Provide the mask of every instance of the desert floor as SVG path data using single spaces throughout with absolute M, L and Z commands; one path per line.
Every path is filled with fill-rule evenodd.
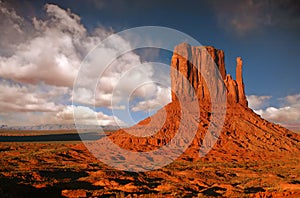
M 300 158 L 281 159 L 258 160 L 250 162 L 241 162 L 235 161 L 219 162 L 213 158 L 209 160 L 186 161 L 178 160 L 167 166 L 158 170 L 142 173 L 137 173 L 114 170 L 96 159 L 88 152 L 80 141 L 53 141 L 40 142 L 0 142 L 0 197 L 118 197 L 238 197 L 264 197 L 275 196 L 300 197 Z

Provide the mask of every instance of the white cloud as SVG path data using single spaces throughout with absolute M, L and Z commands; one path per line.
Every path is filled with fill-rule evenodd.
M 14 50 L 16 44 L 19 42 L 23 41 L 24 33 L 22 29 L 23 28 L 22 23 L 23 25 L 24 21 L 22 17 L 18 16 L 14 9 L 9 9 L 4 2 L 0 1 L 0 25 L 1 29 L 0 40 L 1 40 L 0 45 L 0 54 L 7 56 L 11 54 Z
M 162 96 L 156 98 L 154 102 L 153 96 L 157 95 L 160 90 L 160 86 L 155 82 L 161 81 L 164 76 L 161 72 L 160 76 L 155 76 L 153 65 L 146 62 L 141 64 L 140 57 L 132 53 L 127 53 L 116 60 L 103 71 L 102 76 L 98 80 L 95 92 L 93 89 L 93 79 L 88 79 L 89 72 L 98 73 L 93 71 L 100 67 L 97 64 L 93 65 L 92 62 L 97 62 L 99 61 L 90 60 L 92 70 L 86 71 L 82 71 L 85 73 L 83 79 L 78 88 L 76 88 L 73 96 L 75 101 L 83 104 L 101 106 L 105 106 L 109 108 L 122 109 L 124 108 L 124 103 L 128 102 L 129 98 L 133 99 L 137 97 L 141 98 L 146 101 L 152 100 L 152 102 L 161 103 Z M 114 55 L 118 51 L 116 50 L 105 56 L 108 57 Z M 168 96 L 167 92 L 164 98 Z M 167 72 L 166 75 L 170 75 Z
M 56 114 L 56 118 L 61 122 L 71 122 L 71 124 L 74 120 L 74 116 L 75 116 L 76 124 L 83 124 L 98 125 L 102 126 L 111 125 L 116 125 L 121 124 L 125 125 L 123 122 L 116 117 L 107 115 L 101 112 L 96 112 L 90 108 L 82 106 L 66 106 L 64 109 Z
M 249 95 L 248 97 L 247 95 L 248 104 L 249 102 L 249 107 L 255 110 L 263 107 L 266 103 L 271 97 L 272 96 L 261 96 L 253 95 Z
M 139 102 L 139 103 L 131 108 L 132 111 L 145 111 L 147 112 L 152 111 L 156 109 L 164 107 L 167 104 L 171 102 L 171 95 L 170 88 L 166 88 L 158 87 L 156 94 L 153 99 L 151 99 L 144 101 Z
M 58 26 L 57 28 L 60 30 L 63 30 L 68 31 L 72 34 L 79 37 L 85 34 L 86 32 L 86 30 L 80 22 L 80 17 L 77 15 L 73 13 L 68 9 L 69 10 L 64 10 L 60 8 L 56 5 L 50 4 L 46 4 L 45 7 L 46 11 L 48 14 L 48 15 L 52 17 L 50 22 Z
M 300 108 L 295 107 L 291 106 L 287 106 L 278 108 L 272 107 L 268 107 L 268 108 L 264 110 L 260 110 L 257 112 L 261 114 L 260 115 L 266 119 L 279 123 L 300 123 Z
M 78 73 L 81 62 L 87 53 L 109 35 L 113 33 L 112 29 L 99 26 L 89 33 L 85 27 L 80 21 L 80 17 L 69 10 L 65 10 L 55 5 L 45 4 L 45 17 L 41 19 L 34 17 L 32 21 L 28 21 L 17 13 L 13 8 L 8 8 L 6 4 L 0 3 L 0 28 L 4 31 L 0 36 L 1 41 L 9 41 L 0 45 L 0 66 L 0 79 L 7 79 L 0 82 L 0 99 L 1 119 L 9 123 L 20 122 L 27 117 L 29 123 L 46 122 L 66 122 L 71 120 L 70 102 L 73 83 Z M 81 71 L 84 75 L 82 86 L 75 92 L 74 101 L 79 105 L 93 105 L 110 108 L 125 109 L 125 104 L 121 104 L 125 97 L 133 93 L 133 97 L 143 98 L 145 106 L 151 107 L 164 102 L 166 96 L 162 96 L 158 85 L 154 82 L 155 73 L 151 64 L 143 63 L 138 55 L 132 52 L 127 53 L 118 58 L 107 67 L 100 68 L 103 74 L 99 73 L 99 64 L 108 61 L 117 56 L 121 50 L 130 48 L 130 43 L 119 36 L 114 36 L 113 40 L 106 46 L 99 46 L 96 50 L 95 55 L 86 60 L 90 67 Z M 98 112 L 97 116 L 103 125 L 113 123 L 112 117 Z M 91 115 L 90 108 L 79 107 L 82 116 Z M 95 93 L 94 88 L 89 85 L 98 82 Z M 139 87 L 143 82 L 147 82 L 146 86 Z
M 1 112 L 23 112 L 27 111 L 30 112 L 34 111 L 49 112 L 54 112 L 59 110 L 64 106 L 61 104 L 57 104 L 52 98 L 56 98 L 57 101 L 61 95 L 67 94 L 67 88 L 57 88 L 55 89 L 51 87 L 49 92 L 39 90 L 40 87 L 36 86 L 24 86 L 19 84 L 9 83 L 8 81 L 2 80 L 0 83 L 0 106 Z
M 45 82 L 46 84 L 58 86 L 72 86 L 74 78 L 76 77 L 78 68 L 81 61 L 81 57 L 78 51 L 82 51 L 81 44 L 86 39 L 85 28 L 79 23 L 80 18 L 76 15 L 62 9 L 57 6 L 47 4 L 45 7 L 48 18 L 44 21 L 34 18 L 33 23 L 35 30 L 34 36 L 29 38 L 25 41 L 18 44 L 15 48 L 14 54 L 8 57 L 0 57 L 0 76 L 5 78 L 12 79 L 19 82 L 33 84 L 37 84 L 40 82 Z M 19 16 L 20 20 L 25 20 Z
M 255 112 L 259 114 L 264 118 L 271 121 L 279 123 L 286 123 L 284 124 L 291 123 L 300 123 L 300 94 L 295 94 L 297 95 L 291 95 L 287 96 L 284 98 L 278 99 L 283 102 L 282 103 L 280 107 L 268 107 L 265 109 L 259 109 L 255 111 Z
M 64 10 L 55 5 L 47 4 L 45 8 L 48 17 L 44 21 L 33 17 L 33 25 L 35 28 L 35 36 L 18 45 L 13 55 L 9 57 L 0 57 L 0 76 L 9 79 L 28 84 L 36 84 L 43 82 L 49 85 L 68 87 L 72 87 L 74 80 L 77 75 L 79 67 L 84 56 L 112 31 L 97 27 L 91 36 L 80 22 L 80 17 L 69 10 Z M 85 84 L 82 88 L 86 89 L 85 93 L 93 92 L 84 97 L 75 97 L 74 99 L 84 104 L 90 104 L 95 102 L 98 106 L 106 106 L 110 104 L 111 98 L 110 96 L 114 88 L 124 74 L 134 67 L 142 64 L 139 56 L 132 52 L 126 53 L 119 58 L 115 59 L 122 49 L 130 49 L 130 44 L 122 38 L 118 36 L 114 36 L 108 46 L 99 46 L 93 54 L 86 62 L 89 66 L 86 70 L 82 69 L 81 71 L 86 78 L 81 83 Z M 153 74 L 152 65 L 143 66 L 143 71 L 139 68 L 127 75 L 127 82 L 122 85 L 122 92 L 126 92 L 142 81 L 150 81 Z M 96 97 L 96 101 L 93 100 L 94 92 L 90 85 L 99 79 L 98 91 Z M 104 65 L 103 71 L 103 75 L 99 77 L 99 68 L 102 62 L 108 62 L 113 59 L 116 60 L 110 65 Z M 17 17 L 24 20 L 19 16 Z
M 92 33 L 88 33 L 86 29 L 80 22 L 80 17 L 69 10 L 65 10 L 55 5 L 50 4 L 46 4 L 45 9 L 47 16 L 45 20 L 33 18 L 32 23 L 25 27 L 18 26 L 25 38 L 18 43 L 7 43 L 5 47 L 10 47 L 14 49 L 11 55 L 6 57 L 4 53 L 0 53 L 0 77 L 14 80 L 23 83 L 32 84 L 36 84 L 43 82 L 50 85 L 72 87 L 74 79 L 77 75 L 79 67 L 84 56 L 102 40 L 108 35 L 112 33 L 112 30 L 101 27 L 96 28 Z M 10 24 L 2 23 L 0 28 L 4 30 L 18 25 L 19 21 L 26 20 L 20 16 L 11 8 L 10 14 L 4 15 L 2 21 L 10 20 Z M 8 39 L 18 41 L 19 35 L 13 34 L 2 35 L 1 40 L 5 41 Z M 100 61 L 107 56 L 105 55 L 110 53 L 109 49 L 103 49 L 106 53 L 98 57 L 97 61 Z M 10 19 L 12 14 L 18 21 Z M 117 41 L 121 45 L 124 40 L 120 39 Z M 33 32 L 26 29 L 33 28 Z M 7 10 L 1 3 L 3 9 Z M 91 72 L 89 73 L 95 75 L 95 73 Z
M 292 104 L 294 106 L 300 106 L 300 94 L 295 94 L 297 95 L 289 95 L 284 98 L 283 97 L 283 101 L 284 101 L 288 104 Z
M 2 124 L 10 126 L 31 126 L 45 124 L 56 124 L 56 121 L 55 116 L 56 112 L 1 112 L 0 115 L 0 124 Z
M 116 126 L 118 125 L 125 126 L 126 124 L 115 116 L 110 116 L 105 114 L 101 112 L 96 112 L 90 108 L 81 106 L 77 106 L 73 107 L 73 106 L 68 105 L 55 112 L 54 111 L 50 112 L 31 112 L 27 111 L 23 112 L 0 112 L 0 124 L 3 124 L 11 126 L 30 126 L 48 124 L 74 124 L 73 109 L 76 116 L 76 124 L 89 125 L 94 125 L 103 126 L 112 125 Z

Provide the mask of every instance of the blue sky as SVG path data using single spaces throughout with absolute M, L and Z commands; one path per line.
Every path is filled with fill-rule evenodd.
M 300 7 L 298 2 L 293 0 L 263 1 L 246 0 L 238 1 L 229 0 L 225 1 L 198 1 L 194 0 L 188 1 L 161 1 L 157 0 L 149 1 L 142 0 L 122 1 L 113 0 L 109 1 L 96 0 L 78 1 L 65 0 L 61 1 L 2 1 L 1 6 L 2 10 L 1 29 L 9 26 L 14 27 L 15 23 L 19 25 L 22 33 L 16 33 L 17 29 L 7 28 L 1 37 L 1 46 L 0 55 L 2 59 L 0 69 L 1 85 L 11 92 L 9 86 L 14 83 L 13 90 L 20 94 L 21 85 L 23 92 L 30 94 L 29 98 L 37 97 L 46 108 L 39 108 L 39 102 L 27 101 L 32 105 L 28 108 L 16 108 L 20 102 L 11 100 L 11 104 L 3 102 L 2 106 L 3 110 L 0 116 L 0 123 L 5 124 L 25 124 L 21 123 L 13 123 L 12 119 L 17 120 L 34 113 L 45 114 L 45 119 L 40 118 L 40 123 L 49 120 L 47 116 L 60 116 L 67 119 L 71 111 L 69 107 L 71 103 L 67 99 L 70 93 L 70 83 L 60 79 L 54 83 L 44 76 L 36 75 L 25 77 L 12 76 L 8 71 L 8 66 L 3 57 L 7 58 L 20 55 L 15 49 L 23 43 L 29 42 L 39 36 L 33 36 L 45 34 L 45 30 L 38 30 L 31 28 L 33 18 L 44 21 L 49 21 L 52 16 L 45 9 L 46 4 L 57 5 L 56 11 L 70 9 L 69 13 L 73 13 L 80 18 L 80 23 L 87 32 L 93 32 L 96 28 L 100 28 L 103 34 L 108 34 L 139 26 L 163 26 L 176 29 L 190 35 L 204 45 L 211 45 L 225 51 L 226 68 L 228 73 L 235 77 L 235 57 L 242 56 L 244 65 L 244 77 L 246 93 L 249 97 L 251 106 L 259 113 L 269 120 L 281 123 L 300 123 L 300 77 L 300 68 L 298 59 L 300 55 Z M 166 63 L 170 60 L 171 54 L 158 53 L 147 54 L 149 60 L 159 60 Z M 53 90 L 53 100 L 48 100 L 42 95 L 45 89 Z M 148 113 L 137 112 L 133 115 L 137 121 Z M 104 110 L 104 115 L 98 115 L 99 117 L 112 116 L 108 110 Z M 11 22 L 4 22 L 5 17 L 12 17 Z M 46 24 L 54 28 L 53 21 Z M 10 97 L 4 97 L 4 88 L 2 102 Z M 91 109 L 83 109 L 86 114 Z M 13 12 L 19 17 L 13 17 Z M 113 117 L 106 117 L 109 121 Z M 15 84 L 21 84 L 18 88 Z

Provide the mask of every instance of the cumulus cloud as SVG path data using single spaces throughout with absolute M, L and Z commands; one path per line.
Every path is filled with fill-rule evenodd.
M 296 122 L 299 123 L 300 121 L 300 108 L 295 107 L 291 106 L 287 106 L 278 108 L 272 107 L 268 107 L 267 109 L 263 110 L 258 110 L 257 112 L 263 117 L 274 122 L 281 123 L 292 123 Z
M 123 126 L 125 125 L 123 122 L 116 117 L 107 115 L 101 112 L 96 112 L 90 108 L 89 107 L 79 106 L 66 106 L 64 109 L 56 114 L 56 118 L 61 122 L 67 122 L 72 123 L 74 121 L 74 117 L 75 115 L 76 124 L 83 124 L 98 125 L 102 126 L 123 124 Z
M 0 80 L 0 108 L 2 113 L 7 112 L 30 112 L 35 111 L 50 112 L 54 112 L 59 110 L 64 106 L 61 104 L 55 103 L 54 99 L 55 97 L 57 101 L 61 95 L 67 94 L 67 88 L 56 88 L 58 89 L 49 88 L 49 92 L 45 91 L 39 90 L 39 88 L 34 86 L 25 86 L 21 84 L 10 83 L 5 80 Z
M 106 36 L 111 33 L 110 30 L 96 28 L 93 35 L 89 34 L 86 29 L 80 22 L 80 17 L 69 10 L 62 9 L 55 5 L 46 4 L 45 9 L 48 17 L 45 21 L 33 17 L 33 23 L 36 33 L 34 37 L 29 39 L 25 42 L 20 43 L 17 47 L 15 53 L 9 57 L 0 57 L 0 76 L 23 83 L 32 84 L 36 84 L 43 82 L 50 85 L 59 86 L 72 87 L 74 80 L 77 76 L 79 67 L 84 56 Z M 81 70 L 86 78 L 82 83 L 86 84 L 81 88 L 90 89 L 84 92 L 94 91 L 90 83 L 99 80 L 98 92 L 95 102 L 91 97 L 79 98 L 81 103 L 90 104 L 92 100 L 97 105 L 107 105 L 111 98 L 107 97 L 112 92 L 114 87 L 121 77 L 125 73 L 133 67 L 142 64 L 139 56 L 135 53 L 129 52 L 119 58 L 115 58 L 121 50 L 130 48 L 130 43 L 120 37 L 115 36 L 109 46 L 101 46 L 96 49 L 95 55 L 88 59 L 86 64 L 90 65 L 87 70 Z M 123 91 L 137 84 L 142 80 L 150 80 L 153 74 L 151 64 L 143 67 L 144 72 L 138 68 L 132 76 L 127 75 L 128 81 L 124 84 Z M 105 62 L 114 59 L 116 60 L 110 65 L 104 65 L 103 74 L 99 76 L 101 73 L 97 72 L 101 62 Z
M 21 83 L 36 84 L 43 82 L 50 85 L 72 87 L 82 60 L 88 52 L 92 49 L 102 40 L 108 35 L 112 33 L 112 29 L 106 29 L 102 27 L 97 27 L 92 33 L 88 33 L 86 29 L 80 22 L 80 17 L 69 10 L 64 10 L 56 5 L 46 4 L 45 11 L 47 15 L 46 19 L 33 18 L 31 24 L 34 29 L 34 33 L 29 36 L 27 40 L 21 42 L 15 45 L 14 52 L 11 56 L 0 56 L 0 76 L 4 78 L 12 79 Z M 115 39 L 116 48 L 114 49 L 103 47 L 97 57 L 94 57 L 94 61 L 101 61 L 117 53 L 117 48 L 128 43 L 122 38 Z M 25 20 L 12 9 L 13 16 L 19 20 Z M 89 71 L 89 77 L 94 78 L 99 77 L 93 71 Z M 136 58 L 131 59 L 126 59 L 127 63 L 136 64 Z M 27 30 L 24 31 L 18 26 L 21 32 L 26 35 Z M 8 36 L 2 39 L 7 40 Z M 16 22 L 10 21 L 16 25 Z M 10 17 L 11 14 L 5 17 Z M 12 23 L 9 27 L 13 26 Z
M 15 46 L 14 54 L 8 57 L 0 57 L 0 76 L 6 78 L 11 79 L 23 83 L 36 84 L 40 82 L 45 82 L 46 84 L 58 86 L 72 86 L 74 78 L 76 77 L 78 68 L 81 60 L 80 51 L 84 51 L 81 46 L 82 42 L 86 39 L 85 28 L 79 23 L 80 17 L 62 9 L 55 5 L 50 5 L 46 4 L 45 8 L 48 18 L 44 20 L 33 19 L 34 32 L 33 36 L 29 37 L 26 41 L 22 42 Z M 21 20 L 25 20 L 19 16 L 14 12 L 16 16 Z
M 46 124 L 59 124 L 57 123 L 56 122 L 56 118 L 55 116 L 56 112 L 30 112 L 26 111 L 28 112 L 1 112 L 0 115 L 0 124 L 11 126 L 30 126 Z M 63 123 L 58 123 L 61 124 Z
M 300 9 L 298 1 L 292 0 L 275 0 L 267 1 L 245 0 L 235 0 L 223 1 L 213 0 L 211 2 L 215 11 L 219 25 L 228 31 L 238 33 L 236 34 L 242 35 L 255 30 L 266 27 L 275 26 L 286 27 L 299 26 L 300 20 L 299 13 Z
M 0 112 L 0 124 L 10 125 L 11 126 L 27 126 L 47 124 L 74 124 L 74 111 L 76 115 L 76 124 L 83 125 L 92 125 L 109 126 L 114 125 L 125 126 L 126 124 L 115 116 L 110 116 L 105 114 L 101 112 L 97 112 L 90 108 L 82 106 L 74 106 L 68 105 L 64 106 L 57 111 L 56 112 L 52 111 L 48 112 L 33 112 L 29 111 L 19 112 Z
M 94 75 L 99 69 L 100 65 L 94 60 L 99 58 L 96 56 L 92 56 L 88 63 L 89 67 L 87 71 L 81 71 L 81 77 L 78 83 L 78 87 L 76 87 L 73 96 L 73 100 L 82 104 L 101 106 L 117 109 L 124 109 L 129 99 L 133 100 L 136 98 L 141 98 L 145 101 L 151 100 L 156 103 L 161 103 L 162 96 L 155 99 L 152 98 L 160 93 L 161 87 L 157 82 L 164 81 L 167 85 L 168 81 L 164 77 L 170 73 L 163 71 L 159 72 L 160 69 L 158 66 L 145 62 L 142 63 L 139 56 L 133 53 L 126 53 L 107 66 L 101 70 L 101 75 L 96 81 L 88 76 Z M 117 55 L 119 49 L 113 49 L 112 46 L 109 53 L 105 53 L 108 61 Z M 103 49 L 101 47 L 95 50 L 97 55 L 99 52 L 103 53 Z M 128 48 L 129 46 L 124 46 L 124 48 Z M 97 84 L 94 90 L 94 84 Z M 157 75 L 158 71 L 161 75 Z M 169 96 L 167 92 L 165 96 Z M 102 63 L 105 61 L 103 58 Z M 118 48 L 118 45 L 114 46 Z
M 249 102 L 249 107 L 253 109 L 257 109 L 262 108 L 271 97 L 272 96 L 261 96 L 253 95 L 249 95 L 248 97 L 247 95 L 248 104 Z
M 295 106 L 300 106 L 300 94 L 295 94 L 297 95 L 289 95 L 284 98 L 283 97 L 283 101 L 284 101 L 288 104 L 293 104 Z
M 268 107 L 264 109 L 258 109 L 257 108 L 256 113 L 260 114 L 262 117 L 271 121 L 284 124 L 293 123 L 300 123 L 300 94 L 295 94 L 297 95 L 289 95 L 283 98 L 278 99 L 282 102 L 281 106 L 277 107 Z
M 132 111 L 151 111 L 156 109 L 161 108 L 170 102 L 171 102 L 171 94 L 170 88 L 166 88 L 158 87 L 156 94 L 153 99 L 150 99 L 145 101 L 141 101 L 136 105 L 131 108 Z
M 24 39 L 24 34 L 23 27 L 24 19 L 18 15 L 14 9 L 9 9 L 5 3 L 1 1 L 0 2 L 0 25 L 1 29 L 0 40 L 1 40 L 0 45 L 0 54 L 6 56 L 10 55 L 14 50 L 16 44 Z
M 7 79 L 0 81 L 0 107 L 2 111 L 0 118 L 8 123 L 13 123 L 12 119 L 21 121 L 27 114 L 38 120 L 34 121 L 30 117 L 32 123 L 43 122 L 68 122 L 72 119 L 70 103 L 72 99 L 78 106 L 90 106 L 95 105 L 101 107 L 124 109 L 123 98 L 133 93 L 133 98 L 138 97 L 148 101 L 146 106 L 151 107 L 150 103 L 161 103 L 162 98 L 159 86 L 153 82 L 155 75 L 151 64 L 143 63 L 139 55 L 133 52 L 128 52 L 99 70 L 100 64 L 119 56 L 120 50 L 130 48 L 130 43 L 117 35 L 108 45 L 99 46 L 92 57 L 85 61 L 91 66 L 81 70 L 85 77 L 71 99 L 73 83 L 77 76 L 84 57 L 106 37 L 113 33 L 113 29 L 100 26 L 89 32 L 81 22 L 80 16 L 67 9 L 63 9 L 56 5 L 50 4 L 45 4 L 45 14 L 43 18 L 34 17 L 29 21 L 20 15 L 13 9 L 0 1 L 0 26 L 4 33 L 0 35 L 1 42 L 0 47 L 0 79 Z M 112 118 L 118 119 L 99 112 L 94 112 L 101 124 L 105 125 L 114 123 Z M 82 115 L 82 120 L 86 122 L 91 119 L 83 116 L 91 116 L 93 112 L 89 107 L 75 107 Z M 145 86 L 135 88 L 143 82 L 150 82 Z M 96 89 L 90 85 L 97 82 Z M 151 96 L 161 96 L 155 98 Z

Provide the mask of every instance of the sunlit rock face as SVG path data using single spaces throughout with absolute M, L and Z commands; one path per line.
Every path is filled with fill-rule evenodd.
M 253 160 L 264 159 L 273 156 L 279 157 L 297 153 L 300 154 L 300 136 L 276 124 L 271 123 L 263 119 L 248 107 L 248 103 L 245 94 L 242 71 L 242 60 L 239 56 L 236 60 L 236 79 L 233 79 L 231 75 L 227 74 L 224 62 L 224 52 L 211 46 L 191 46 L 185 43 L 183 43 L 175 47 L 171 63 L 171 69 L 170 73 L 172 90 L 172 102 L 156 112 L 157 113 L 143 120 L 136 125 L 129 128 L 120 130 L 109 136 L 110 140 L 119 146 L 128 150 L 143 152 L 155 150 L 171 142 L 178 132 L 179 128 L 187 133 L 193 129 L 195 132 L 195 136 L 189 147 L 180 158 L 192 160 L 199 159 L 199 151 L 203 144 L 204 138 L 207 133 L 210 126 L 217 124 L 210 122 L 213 114 L 211 101 L 218 101 L 218 98 L 225 95 L 225 101 L 226 113 L 218 140 L 206 156 L 207 160 L 213 159 L 219 161 L 230 160 L 234 158 L 236 160 Z M 182 115 L 183 109 L 191 113 Z M 180 145 L 185 142 L 177 140 L 176 144 Z M 145 134 L 140 137 L 131 134 Z M 199 112 L 195 113 L 199 106 Z M 195 129 L 192 127 L 196 125 Z
M 215 48 L 211 46 L 191 46 L 185 43 L 183 43 L 175 47 L 174 53 L 172 57 L 171 66 L 174 70 L 171 70 L 172 96 L 173 102 L 179 94 L 183 97 L 197 98 L 202 103 L 210 103 L 211 99 L 210 97 L 220 98 L 225 90 L 226 92 L 227 100 L 229 104 L 238 103 L 246 107 L 248 106 L 244 88 L 242 72 L 242 60 L 239 56 L 237 59 L 236 74 L 236 80 L 233 79 L 226 71 L 224 60 L 224 51 Z M 226 89 L 223 88 L 225 82 Z

